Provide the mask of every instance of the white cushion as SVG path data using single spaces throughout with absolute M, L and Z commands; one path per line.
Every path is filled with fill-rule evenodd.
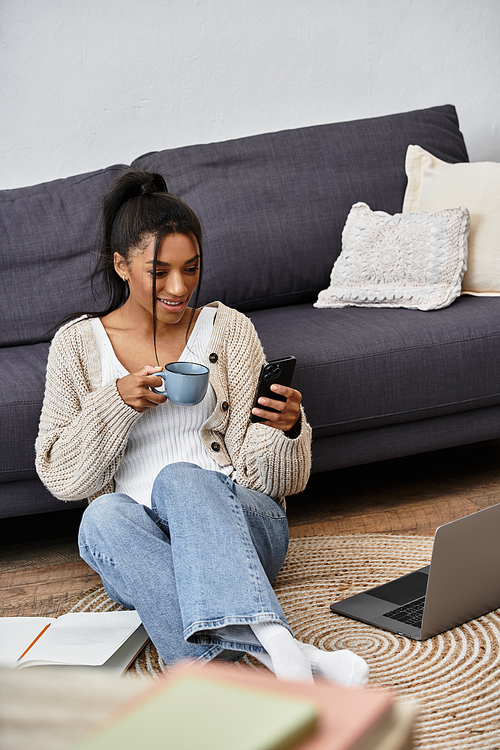
M 465 207 L 446 209 L 435 213 L 422 212 L 391 215 L 381 211 L 373 211 L 364 203 L 357 203 L 351 208 L 342 235 L 342 250 L 332 269 L 329 288 L 320 293 L 315 307 L 344 307 L 349 305 L 371 307 L 401 307 L 423 310 L 439 309 L 447 306 L 460 295 L 463 276 L 467 265 L 467 239 L 469 231 L 469 214 Z
M 471 224 L 468 245 L 468 268 L 463 281 L 462 293 L 480 296 L 500 296 L 500 164 L 492 162 L 462 163 L 449 164 L 437 158 L 417 145 L 410 145 L 407 150 L 406 167 L 408 182 L 402 212 L 435 211 L 456 206 L 466 206 L 469 211 Z

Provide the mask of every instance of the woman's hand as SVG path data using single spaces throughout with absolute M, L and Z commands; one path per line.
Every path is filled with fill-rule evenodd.
M 122 400 L 137 411 L 141 413 L 166 401 L 166 397 L 156 393 L 150 389 L 154 387 L 160 388 L 164 382 L 161 378 L 152 374 L 161 370 L 164 368 L 157 366 L 145 366 L 142 370 L 128 375 L 117 380 L 116 385 Z
M 302 400 L 302 396 L 300 392 L 292 388 L 277 384 L 272 384 L 271 390 L 285 397 L 287 401 L 282 401 L 261 397 L 258 402 L 260 406 L 265 408 L 253 408 L 251 413 L 264 419 L 263 424 L 289 433 L 298 421 L 300 414 L 300 405 Z M 267 411 L 265 407 L 270 407 L 277 410 L 277 413 Z

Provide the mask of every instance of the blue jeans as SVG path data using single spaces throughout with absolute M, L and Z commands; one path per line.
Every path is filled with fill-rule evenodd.
M 157 476 L 152 491 L 152 509 L 140 504 L 126 495 L 117 493 L 100 496 L 84 511 L 79 534 L 80 556 L 100 575 L 109 596 L 126 607 L 136 609 L 151 639 L 168 665 L 183 659 L 198 661 L 219 658 L 237 659 L 241 652 L 264 652 L 248 623 L 277 621 L 290 629 L 271 584 L 283 565 L 288 547 L 288 526 L 285 512 L 275 501 L 262 493 L 239 486 L 220 472 L 205 470 L 189 462 L 167 465 Z

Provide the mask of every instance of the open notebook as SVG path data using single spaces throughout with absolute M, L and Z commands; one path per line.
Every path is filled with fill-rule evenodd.
M 126 670 L 148 640 L 148 636 L 136 611 L 131 610 L 91 613 L 85 612 L 71 613 L 55 618 L 33 617 L 0 617 L 0 667 L 21 668 L 36 666 L 75 666 L 91 668 L 102 667 L 120 674 Z

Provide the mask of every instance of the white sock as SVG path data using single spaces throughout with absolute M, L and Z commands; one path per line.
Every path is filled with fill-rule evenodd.
M 273 672 L 274 672 L 273 666 L 271 658 L 267 652 L 255 652 L 251 651 L 251 656 L 258 660 L 268 669 Z
M 366 684 L 368 680 L 369 668 L 365 660 L 350 650 L 344 649 L 330 652 L 319 649 L 311 644 L 307 644 L 296 641 L 299 648 L 309 660 L 313 675 L 347 686 L 360 687 Z
M 252 630 L 269 656 L 272 664 L 271 668 L 279 680 L 300 680 L 313 683 L 313 676 L 308 656 L 303 652 L 287 628 L 279 623 L 271 622 L 251 624 Z M 259 654 L 257 658 L 264 662 L 261 658 L 263 654 Z

